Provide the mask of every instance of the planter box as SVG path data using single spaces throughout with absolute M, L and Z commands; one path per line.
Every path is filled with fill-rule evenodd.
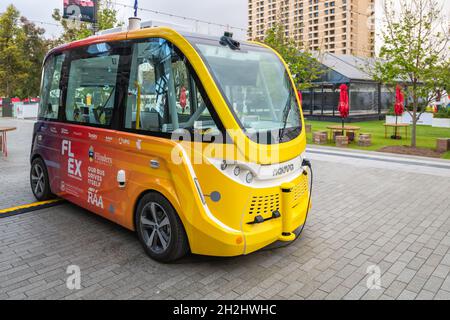
M 360 133 L 362 134 L 359 134 L 358 143 L 359 146 L 366 147 L 371 146 L 371 134 L 364 133 Z
M 433 118 L 432 124 L 432 128 L 433 127 L 450 128 L 450 118 Z
M 336 136 L 336 146 L 339 147 L 347 147 L 349 143 L 349 141 L 348 136 L 338 136 L 340 135 Z
M 315 131 L 317 132 L 313 132 L 313 143 L 318 144 L 326 144 L 327 142 L 327 132 L 325 131 Z
M 436 151 L 439 152 L 446 152 L 450 150 L 450 138 L 439 138 L 437 139 L 436 140 Z

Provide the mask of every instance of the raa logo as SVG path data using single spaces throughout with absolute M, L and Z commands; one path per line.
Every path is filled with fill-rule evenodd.
M 89 154 L 89 161 L 92 162 L 93 162 L 94 158 L 94 149 L 92 145 L 89 149 L 88 156 Z

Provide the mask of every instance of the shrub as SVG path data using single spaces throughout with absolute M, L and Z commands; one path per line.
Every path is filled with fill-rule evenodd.
M 445 107 L 441 107 L 438 112 L 434 114 L 434 118 L 450 118 L 450 108 Z

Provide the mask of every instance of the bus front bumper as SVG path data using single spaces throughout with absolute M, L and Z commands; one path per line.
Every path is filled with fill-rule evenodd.
M 252 225 L 252 230 L 244 233 L 245 241 L 245 255 L 263 248 L 270 248 L 281 247 L 290 244 L 298 238 L 303 228 L 304 222 L 305 224 L 308 210 L 308 205 L 309 193 L 306 193 L 298 204 L 294 208 L 290 208 L 281 213 L 281 217 L 275 219 L 271 219 L 259 224 Z

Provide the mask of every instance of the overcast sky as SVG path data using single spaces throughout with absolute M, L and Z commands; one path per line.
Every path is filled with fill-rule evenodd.
M 176 15 L 180 15 L 227 25 L 235 26 L 246 29 L 247 25 L 247 0 L 143 0 L 139 0 L 139 7 L 170 13 Z M 0 0 L 0 12 L 3 12 L 9 3 L 13 3 L 24 16 L 31 20 L 54 23 L 51 15 L 54 8 L 58 8 L 62 9 L 63 4 L 63 0 Z M 194 22 L 161 15 L 154 14 L 149 12 L 139 11 L 139 16 L 144 20 L 149 20 L 154 19 L 168 21 L 175 21 L 175 23 L 183 25 L 188 25 L 193 28 L 197 28 L 203 32 L 208 32 L 208 25 Z M 119 12 L 119 19 L 125 21 L 133 14 L 133 9 L 115 5 Z M 47 25 L 41 25 L 46 29 L 49 36 L 57 35 L 60 30 L 57 26 Z M 112 0 L 115 2 L 134 6 L 134 0 Z M 245 37 L 245 31 L 233 30 L 236 35 L 241 37 Z M 210 32 L 215 33 L 219 32 L 218 27 L 209 26 Z
M 158 11 L 199 19 L 246 29 L 248 21 L 247 4 L 248 0 L 139 0 L 139 7 L 146 8 Z M 62 9 L 63 0 L 0 0 L 0 12 L 3 12 L 8 4 L 12 3 L 20 10 L 21 14 L 34 21 L 38 21 L 46 23 L 54 23 L 51 17 L 54 8 L 58 8 Z M 139 16 L 144 20 L 149 20 L 154 19 L 166 21 L 171 21 L 195 29 L 200 32 L 214 34 L 222 34 L 225 28 L 219 27 L 195 22 L 143 11 L 139 11 Z M 126 21 L 133 13 L 133 9 L 122 6 L 118 4 L 116 6 L 119 12 L 119 20 Z M 47 37 L 57 36 L 61 30 L 61 27 L 45 24 L 41 24 L 47 31 Z M 381 0 L 376 0 L 377 5 L 376 10 L 376 18 L 377 28 L 379 31 L 379 24 L 382 19 Z M 245 31 L 237 29 L 229 29 L 234 32 L 236 38 L 242 39 L 247 37 Z M 450 17 L 450 0 L 438 0 L 445 5 L 445 11 L 448 17 Z M 114 2 L 132 6 L 135 0 L 111 0 Z M 377 38 L 376 45 L 378 48 L 380 43 Z

